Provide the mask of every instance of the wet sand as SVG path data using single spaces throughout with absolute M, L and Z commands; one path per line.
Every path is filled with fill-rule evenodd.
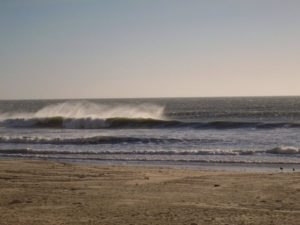
M 276 224 L 281 225 L 286 224 L 293 225 L 300 224 L 300 172 L 278 172 L 252 173 L 199 171 L 201 170 L 132 166 L 109 166 L 81 165 L 40 161 L 8 160 L 0 160 L 0 225 L 36 225 L 51 224 L 55 225 L 64 224 L 70 225 L 83 224 L 114 224 L 149 224 L 153 225 L 180 224 L 195 225 L 210 224 L 214 225 L 237 224 Z

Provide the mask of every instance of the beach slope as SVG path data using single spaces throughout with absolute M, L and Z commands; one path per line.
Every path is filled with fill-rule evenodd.
M 233 224 L 276 224 L 280 225 L 285 224 L 293 225 L 300 224 L 300 172 L 256 173 L 218 172 L 150 167 L 126 166 L 108 166 L 80 165 L 42 161 L 6 160 L 0 160 L 0 225 L 36 225 L 51 224 L 55 225 L 64 224 L 70 225 L 85 224 L 101 224 L 110 225 L 123 224 L 162 224 L 185 224 L 189 225 L 202 224 L 218 225 Z

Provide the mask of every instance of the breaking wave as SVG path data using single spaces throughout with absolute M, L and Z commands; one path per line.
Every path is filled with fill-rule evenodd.
M 290 146 L 281 146 L 279 147 L 273 148 L 266 151 L 266 153 L 275 154 L 300 154 L 300 148 L 298 148 Z
M 96 136 L 92 137 L 70 138 L 49 138 L 29 137 L 25 136 L 21 137 L 12 137 L 0 136 L 0 143 L 3 144 L 41 144 L 64 145 L 86 145 L 91 144 L 89 145 L 104 144 L 118 144 L 122 143 L 135 144 L 150 144 L 148 143 L 157 144 L 162 144 L 166 143 L 170 144 L 185 143 L 191 143 L 191 142 L 200 144 L 201 143 L 211 143 L 218 142 L 218 139 L 188 139 L 166 138 L 158 138 L 134 137 L 112 136 Z
M 136 121 L 159 120 L 164 120 L 164 107 L 162 106 L 151 104 L 106 104 L 97 104 L 87 101 L 81 101 L 79 102 L 68 102 L 48 105 L 36 112 L 10 113 L 0 113 L 0 126 L 10 127 L 45 128 L 66 128 L 81 129 L 104 128 L 112 126 L 117 126 L 118 123 L 122 124 L 130 122 L 130 120 Z
M 294 151 L 272 151 L 268 150 L 262 151 L 253 151 L 235 150 L 231 151 L 227 150 L 188 150 L 190 151 L 184 150 L 185 151 L 177 150 L 129 150 L 111 150 L 101 151 L 91 150 L 87 151 L 79 150 L 81 151 L 55 150 L 56 149 L 50 150 L 37 150 L 29 148 L 24 148 L 20 149 L 0 149 L 0 154 L 9 155 L 66 155 L 64 156 L 71 155 L 84 155 L 88 156 L 115 155 L 127 155 L 136 156 L 141 155 L 174 156 L 178 155 L 179 156 L 222 156 L 243 156 L 247 155 L 249 156 L 259 154 L 276 154 L 291 155 L 296 155 L 300 154 L 300 149 L 295 148 Z
M 267 123 L 259 122 L 237 121 L 213 121 L 205 122 L 199 121 L 195 122 L 191 122 L 175 120 L 170 120 L 166 117 L 163 106 L 152 104 L 97 104 L 87 101 L 73 101 L 48 105 L 35 112 L 13 113 L 0 113 L 0 126 L 4 127 L 23 128 L 46 128 L 69 129 L 149 129 L 154 128 L 158 129 L 163 128 L 181 128 L 204 129 L 227 129 L 250 128 L 263 129 L 286 128 L 300 128 L 300 123 L 294 122 Z
M 34 150 L 29 148 L 25 148 L 23 149 L 4 149 L 0 150 L 0 154 L 32 154 L 49 155 L 53 154 L 66 155 L 79 155 L 77 154 L 84 155 L 238 155 L 240 151 L 217 151 L 219 150 L 214 151 L 198 150 L 185 151 L 167 150 L 142 150 L 124 151 L 126 150 L 118 151 L 74 151 L 52 150 Z

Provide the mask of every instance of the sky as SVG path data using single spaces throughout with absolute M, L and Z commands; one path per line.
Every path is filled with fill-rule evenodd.
M 160 97 L 246 96 L 300 95 L 300 0 L 149 0 L 0 0 L 0 99 L 41 99 L 64 98 L 137 98 Z

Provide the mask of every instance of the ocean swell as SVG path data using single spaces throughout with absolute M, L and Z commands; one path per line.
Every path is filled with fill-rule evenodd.
M 0 121 L 0 126 L 18 128 L 46 128 L 69 129 L 145 129 L 176 128 L 206 129 L 235 129 L 246 128 L 265 129 L 288 128 L 300 128 L 300 123 L 272 123 L 250 122 L 224 121 L 198 122 L 188 122 L 172 120 L 168 120 L 148 118 L 128 118 L 124 117 L 102 118 L 93 118 L 89 117 L 85 118 L 75 118 L 61 117 L 55 116 L 57 117 L 33 118 L 11 118 Z
M 98 104 L 88 101 L 69 101 L 62 103 L 48 105 L 34 112 L 0 113 L 0 127 L 17 128 L 45 128 L 68 129 L 147 129 L 176 128 L 199 129 L 235 129 L 246 128 L 265 129 L 288 128 L 300 128 L 300 122 L 274 122 L 232 121 L 225 120 L 223 121 L 216 120 L 206 121 L 197 120 L 197 121 L 186 120 L 184 121 L 176 119 L 170 120 L 171 117 L 167 118 L 170 113 L 166 112 L 163 105 L 147 104 Z

